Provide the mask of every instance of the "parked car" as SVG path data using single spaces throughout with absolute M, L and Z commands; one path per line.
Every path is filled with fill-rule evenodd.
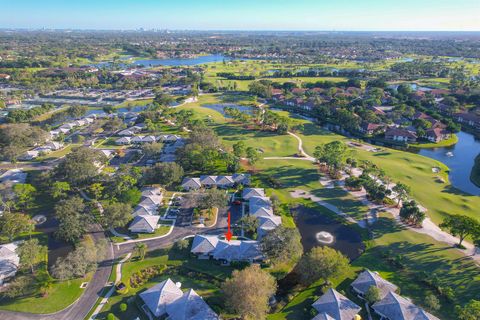
M 233 204 L 236 205 L 240 205 L 243 203 L 239 200 L 235 200 L 234 202 L 233 200 Z

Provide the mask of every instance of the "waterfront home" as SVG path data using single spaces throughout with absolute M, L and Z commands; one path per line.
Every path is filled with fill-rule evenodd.
M 415 132 L 405 129 L 393 127 L 391 127 L 386 130 L 385 135 L 385 139 L 388 140 L 400 142 L 410 143 L 418 141 L 417 140 L 417 136 Z
M 17 243 L 10 243 L 6 244 L 0 245 L 0 286 L 7 280 L 15 276 L 16 272 L 17 274 L 20 258 L 16 252 L 17 248 Z
M 367 269 L 359 274 L 357 278 L 352 282 L 351 286 L 354 292 L 361 297 L 363 297 L 370 287 L 373 286 L 378 288 L 381 299 L 385 297 L 389 292 L 393 292 L 397 291 L 398 287 L 397 286 L 382 278 L 377 272 L 373 272 Z
M 330 288 L 318 299 L 311 305 L 320 313 L 313 319 L 329 319 L 328 316 L 336 320 L 350 320 L 359 319 L 358 314 L 362 308 L 332 288 Z
M 258 217 L 257 239 L 261 240 L 260 239 L 265 236 L 268 232 L 273 230 L 280 226 L 282 222 L 281 217 L 276 215 L 269 215 L 267 216 L 262 216 Z
M 159 318 L 167 314 L 166 306 L 182 296 L 183 293 L 179 286 L 178 286 L 170 279 L 168 279 L 159 283 L 145 291 L 139 294 L 144 303 L 143 310 L 149 313 L 151 317 Z
M 372 135 L 378 133 L 385 132 L 385 126 L 384 124 L 368 123 L 363 123 L 360 127 L 360 132 L 367 135 Z
M 443 140 L 447 139 L 451 137 L 451 135 L 446 129 L 439 127 L 435 127 L 437 128 L 433 128 L 426 130 L 425 134 L 425 138 L 432 142 L 438 143 L 439 142 Z
M 136 215 L 131 223 L 130 222 L 129 230 L 134 233 L 154 233 L 155 231 L 158 227 L 158 222 L 160 218 L 160 216 L 156 215 L 137 215 L 137 217 Z
M 384 298 L 372 305 L 373 310 L 383 319 L 388 320 L 439 320 L 439 319 L 413 304 L 412 302 L 405 298 L 393 292 L 389 292 Z
M 170 303 L 166 305 L 166 308 L 169 320 L 219 320 L 219 317 L 208 305 L 193 289 L 189 289 L 179 298 Z

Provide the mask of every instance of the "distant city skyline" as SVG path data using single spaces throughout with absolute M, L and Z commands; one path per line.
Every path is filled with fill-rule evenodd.
M 402 1 L 380 0 L 295 0 L 245 0 L 241 1 L 217 0 L 179 0 L 175 1 L 147 0 L 112 0 L 68 2 L 63 0 L 4 0 L 0 0 L 2 11 L 1 28 L 96 29 L 109 30 L 154 29 L 195 30 L 273 30 L 372 31 L 480 31 L 480 0 L 406 0 Z

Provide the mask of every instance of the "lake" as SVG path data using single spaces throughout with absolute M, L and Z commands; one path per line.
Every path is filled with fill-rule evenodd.
M 470 176 L 474 161 L 480 152 L 480 140 L 476 139 L 472 134 L 462 131 L 457 134 L 458 138 L 458 142 L 455 146 L 430 149 L 422 149 L 418 152 L 419 154 L 442 162 L 450 168 L 449 177 L 451 184 L 455 187 L 467 193 L 474 195 L 480 195 L 480 188 L 473 184 L 470 179 Z M 454 156 L 448 156 L 447 152 L 451 152 Z
M 364 251 L 364 246 L 360 235 L 353 229 L 323 214 L 317 209 L 300 206 L 292 210 L 297 227 L 301 235 L 302 239 L 301 241 L 305 252 L 310 251 L 313 247 L 327 245 L 341 252 L 352 260 L 358 257 Z M 319 241 L 317 237 L 320 232 L 327 232 L 333 236 L 333 242 L 326 244 Z
M 118 63 L 119 66 L 125 67 L 134 65 L 139 66 L 149 67 L 160 66 L 190 66 L 218 62 L 234 60 L 232 58 L 225 56 L 221 54 L 213 54 L 211 55 L 198 56 L 193 58 L 178 58 L 156 59 L 145 59 L 135 60 L 128 64 L 122 63 Z M 106 62 L 101 62 L 93 65 L 99 67 L 108 67 L 112 65 L 111 60 Z

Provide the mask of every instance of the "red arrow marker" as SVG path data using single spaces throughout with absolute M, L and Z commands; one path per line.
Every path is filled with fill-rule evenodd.
M 230 230 L 231 222 L 230 212 L 228 212 L 228 230 L 225 234 L 226 239 L 228 240 L 226 241 L 230 241 L 232 237 L 231 228 Z

